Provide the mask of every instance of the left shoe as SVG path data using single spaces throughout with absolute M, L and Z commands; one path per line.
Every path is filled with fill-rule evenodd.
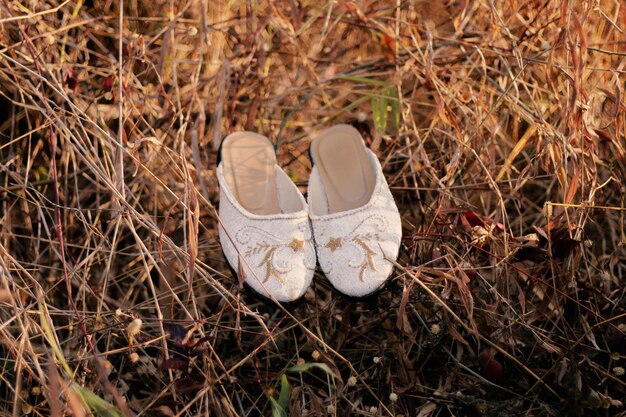
M 310 177 L 308 190 L 309 216 L 311 220 L 319 264 L 329 280 L 337 290 L 351 297 L 360 298 L 373 294 L 382 287 L 393 271 L 391 260 L 397 259 L 401 242 L 402 231 L 400 215 L 376 155 L 366 147 L 358 131 L 349 125 L 337 125 L 323 131 L 312 140 L 310 151 L 313 167 Z
M 217 169 L 217 176 L 220 187 L 219 222 L 219 236 L 224 254 L 232 270 L 236 271 L 238 279 L 263 297 L 283 303 L 292 303 L 301 298 L 309 287 L 312 281 L 316 260 L 306 201 L 296 186 L 285 172 L 278 166 L 273 145 L 266 137 L 252 132 L 236 132 L 223 139 L 220 151 L 221 160 Z

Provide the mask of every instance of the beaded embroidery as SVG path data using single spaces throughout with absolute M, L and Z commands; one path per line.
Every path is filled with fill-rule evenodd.
M 366 218 L 355 227 L 344 237 L 330 237 L 327 243 L 323 247 L 333 252 L 342 248 L 346 249 L 350 248 L 355 248 L 361 253 L 362 257 L 359 261 L 355 262 L 352 260 L 347 264 L 351 267 L 359 269 L 359 278 L 363 283 L 368 268 L 376 272 L 376 265 L 374 259 L 376 253 L 371 247 L 381 240 L 381 233 L 386 230 L 387 224 L 384 218 L 379 215 L 373 215 Z
M 285 260 L 279 261 L 276 258 L 277 253 L 284 249 L 288 249 L 294 253 L 305 251 L 310 252 L 305 255 L 305 267 L 311 270 L 315 267 L 310 265 L 310 254 L 314 249 L 312 239 L 306 235 L 306 227 L 299 226 L 299 230 L 304 232 L 304 239 L 299 239 L 295 236 L 290 240 L 285 241 L 270 233 L 260 228 L 253 226 L 245 226 L 237 232 L 235 237 L 238 243 L 242 246 L 244 255 L 247 259 L 252 260 L 256 258 L 261 258 L 257 267 L 265 267 L 265 275 L 262 281 L 265 284 L 272 276 L 282 284 L 286 284 L 282 275 L 290 272 L 294 268 L 291 264 Z

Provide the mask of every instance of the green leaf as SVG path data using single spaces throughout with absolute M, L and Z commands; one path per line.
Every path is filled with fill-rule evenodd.
M 391 115 L 391 119 L 396 130 L 399 129 L 400 119 L 400 107 L 399 100 L 397 92 L 397 89 L 393 87 L 389 87 L 386 92 L 386 93 L 390 98 Z
M 285 410 L 274 398 L 270 398 L 270 402 L 272 411 L 272 417 L 287 417 L 287 414 Z
M 44 165 L 39 165 L 35 173 L 35 177 L 37 181 L 39 181 L 44 180 L 49 178 L 49 172 L 48 168 Z
M 278 400 L 271 397 L 269 400 L 271 405 L 272 413 L 272 417 L 287 417 L 287 412 L 289 401 L 292 392 L 292 388 L 287 378 L 286 374 L 282 374 L 281 379 L 281 387 Z
M 338 111 L 329 116 L 325 119 L 325 121 L 329 121 L 348 111 L 349 111 L 359 106 L 360 104 L 369 100 L 369 96 L 361 96 L 350 103 Z
M 384 95 L 372 97 L 372 107 L 374 126 L 379 132 L 384 133 L 387 123 L 387 97 Z
M 58 362 L 61 364 L 67 375 L 67 376 L 71 378 L 73 374 L 66 360 L 65 359 L 61 349 L 57 342 L 54 331 L 50 325 L 48 321 L 49 315 L 45 302 L 38 302 L 39 311 L 39 315 L 40 323 L 44 331 L 45 338 L 50 346 L 56 357 Z
M 90 408 L 94 415 L 102 417 L 124 417 L 121 411 L 116 407 L 100 397 L 87 388 L 74 384 L 72 388 L 81 398 L 86 405 Z
M 293 182 L 297 182 L 298 181 L 298 177 L 296 172 L 293 170 L 287 170 L 287 174 L 289 177 Z
M 335 375 L 328 365 L 324 363 L 314 362 L 307 362 L 307 363 L 296 365 L 286 369 L 287 372 L 306 372 L 314 368 L 318 368 L 328 374 L 334 378 Z
M 288 408 L 289 400 L 292 392 L 292 388 L 287 378 L 286 374 L 281 375 L 281 388 L 278 401 L 279 405 L 285 410 Z
M 384 81 L 372 79 L 364 77 L 354 76 L 343 75 L 339 75 L 335 78 L 351 81 L 357 83 L 363 83 L 367 84 L 380 86 L 384 87 L 388 86 L 388 83 Z

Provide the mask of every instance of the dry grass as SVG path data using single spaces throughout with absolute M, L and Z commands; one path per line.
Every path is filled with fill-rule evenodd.
M 437 2 L 433 1 L 295 1 L 245 2 L 113 0 L 2 0 L 0 7 L 0 415 L 102 415 L 275 415 L 491 416 L 624 415 L 626 351 L 625 107 L 622 99 L 626 69 L 626 8 L 621 1 L 530 0 Z M 391 285 L 371 302 L 353 302 L 334 292 L 319 272 L 303 303 L 287 310 L 263 304 L 240 289 L 225 265 L 217 238 L 216 146 L 224 134 L 244 128 L 262 132 L 277 143 L 281 164 L 306 191 L 308 139 L 315 131 L 337 122 L 355 122 L 380 158 L 402 214 L 406 240 Z

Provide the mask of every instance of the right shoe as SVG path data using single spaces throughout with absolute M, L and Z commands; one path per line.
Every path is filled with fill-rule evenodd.
M 312 140 L 310 151 L 313 167 L 309 180 L 308 197 L 312 224 L 319 263 L 326 276 L 337 290 L 353 298 L 366 298 L 381 289 L 393 271 L 393 261 L 397 260 L 402 236 L 401 218 L 377 157 L 371 150 L 367 149 L 359 132 L 350 125 L 336 125 L 320 133 Z
M 284 303 L 290 303 L 302 297 L 311 283 L 316 263 L 316 257 L 306 201 L 296 186 L 287 175 L 277 164 L 274 147 L 266 137 L 252 132 L 236 132 L 226 137 L 221 144 L 217 176 L 220 188 L 219 221 L 219 236 L 224 254 L 230 266 L 238 274 L 238 278 L 262 296 Z

